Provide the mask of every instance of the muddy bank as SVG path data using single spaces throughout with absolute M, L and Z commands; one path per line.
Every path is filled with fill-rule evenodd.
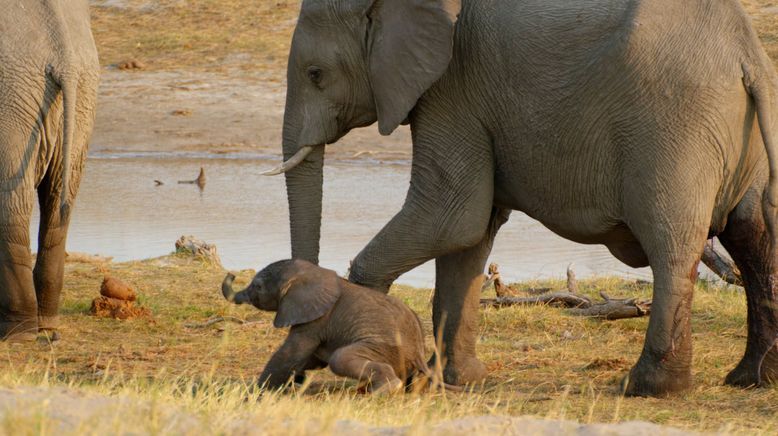
M 279 159 L 286 86 L 281 74 L 258 73 L 254 74 L 240 70 L 223 73 L 184 71 L 160 72 L 134 71 L 122 71 L 112 68 L 104 68 L 99 91 L 99 108 L 90 151 L 91 155 L 130 155 L 166 153 L 187 154 L 227 154 L 261 156 Z M 327 148 L 328 158 L 356 160 L 410 160 L 411 142 L 409 128 L 403 127 L 389 137 L 379 136 L 376 126 L 353 131 L 337 143 Z

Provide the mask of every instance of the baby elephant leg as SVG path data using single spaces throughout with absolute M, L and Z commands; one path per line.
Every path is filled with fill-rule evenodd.
M 327 363 L 321 360 L 315 356 L 311 356 L 308 360 L 301 372 L 295 374 L 294 379 L 294 384 L 303 384 L 306 379 L 306 371 L 311 370 L 316 370 L 324 368 L 327 366 Z
M 331 357 L 329 363 L 331 370 L 337 375 L 356 379 L 360 381 L 368 383 L 370 391 L 374 394 L 387 394 L 401 392 L 404 387 L 404 383 L 398 378 L 393 369 L 389 364 L 372 360 L 366 356 L 372 355 L 367 347 L 357 343 L 338 349 Z

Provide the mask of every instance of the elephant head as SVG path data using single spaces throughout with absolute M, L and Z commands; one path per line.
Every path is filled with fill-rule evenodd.
M 322 268 L 302 260 L 286 260 L 271 264 L 258 273 L 244 290 L 235 293 L 232 286 L 235 276 L 229 272 L 222 284 L 222 293 L 227 300 L 239 304 L 251 304 L 260 310 L 277 312 L 273 325 L 278 328 L 308 323 L 324 316 L 337 301 L 341 293 L 340 279 L 334 271 Z
M 378 121 L 380 134 L 388 135 L 404 122 L 420 97 L 444 74 L 452 57 L 455 25 L 460 8 L 460 0 L 304 0 L 290 50 L 287 75 L 287 94 L 283 131 L 284 164 L 268 175 L 285 173 L 290 216 L 292 257 L 318 263 L 321 216 L 324 146 L 335 142 L 352 129 L 370 125 Z

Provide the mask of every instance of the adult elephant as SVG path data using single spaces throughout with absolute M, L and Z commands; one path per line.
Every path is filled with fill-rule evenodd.
M 403 208 L 352 261 L 351 281 L 385 290 L 401 274 L 432 258 L 437 260 L 433 316 L 435 333 L 442 331 L 446 357 L 445 380 L 456 385 L 483 379 L 486 369 L 476 358 L 478 298 L 484 264 L 498 228 L 507 220 L 509 210 L 521 210 L 561 236 L 582 243 L 606 245 L 617 258 L 632 267 L 651 266 L 654 274 L 653 310 L 642 354 L 628 377 L 627 394 L 661 395 L 687 388 L 691 382 L 691 342 L 690 319 L 694 274 L 706 239 L 718 235 L 744 275 L 748 305 L 748 336 L 745 356 L 725 381 L 742 386 L 763 384 L 778 378 L 778 301 L 774 237 L 778 172 L 771 129 L 777 77 L 741 5 L 735 0 L 340 0 L 304 0 L 290 52 L 283 146 L 287 184 L 293 257 L 317 262 L 319 248 L 324 144 L 333 143 L 353 128 L 370 125 L 377 120 L 381 134 L 389 134 L 401 123 L 410 122 L 413 138 L 412 180 Z
M 65 243 L 71 208 L 79 183 L 93 124 L 99 73 L 97 54 L 90 28 L 89 6 L 87 0 L 0 0 L 0 141 L 0 338 L 33 339 L 39 330 L 55 329 L 64 270 Z M 41 212 L 37 259 L 33 268 L 30 250 L 30 222 L 36 190 Z

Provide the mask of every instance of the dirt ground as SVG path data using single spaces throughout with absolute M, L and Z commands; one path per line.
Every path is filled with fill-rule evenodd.
M 281 157 L 281 133 L 285 96 L 285 84 L 275 73 L 251 73 L 236 69 L 230 73 L 186 70 L 164 71 L 122 71 L 107 67 L 102 75 L 99 95 L 97 119 L 90 152 L 99 154 L 178 153 L 239 154 Z M 411 147 L 410 133 L 408 127 L 403 127 L 389 137 L 381 137 L 374 128 L 359 129 L 352 132 L 340 142 L 327 148 L 328 158 L 374 160 L 409 160 Z

